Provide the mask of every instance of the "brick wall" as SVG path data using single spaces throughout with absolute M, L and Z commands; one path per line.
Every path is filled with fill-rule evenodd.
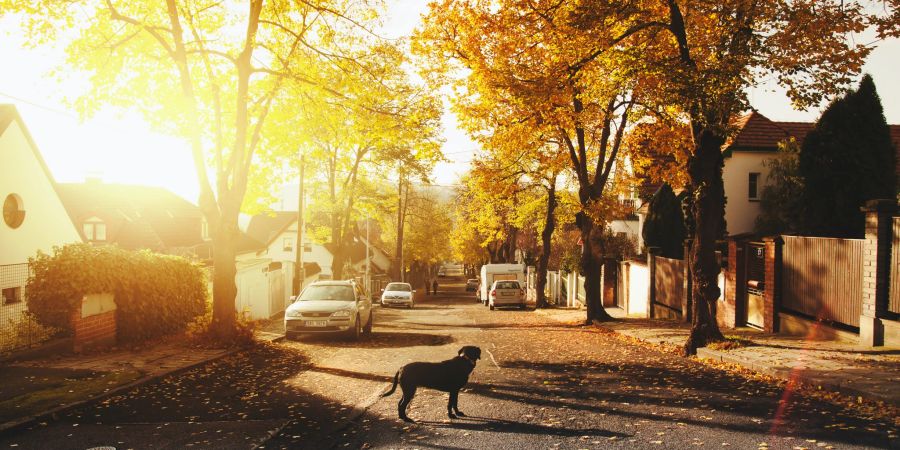
M 72 314 L 73 344 L 74 351 L 79 352 L 91 349 L 115 345 L 116 341 L 116 327 L 115 310 L 106 311 L 99 314 L 83 317 L 80 308 Z
M 773 333 L 777 331 L 776 327 L 778 307 L 780 300 L 780 272 L 782 268 L 781 263 L 781 249 L 783 241 L 780 237 L 772 238 L 768 237 L 764 239 L 765 247 L 764 259 L 765 265 L 764 300 L 763 325 L 764 332 Z
M 718 304 L 716 321 L 721 328 L 733 328 L 737 325 L 738 319 L 738 304 L 740 292 L 736 287 L 746 285 L 744 270 L 744 242 L 733 238 L 728 240 L 728 247 L 727 268 L 725 272 L 725 290 L 723 297 L 723 301 Z

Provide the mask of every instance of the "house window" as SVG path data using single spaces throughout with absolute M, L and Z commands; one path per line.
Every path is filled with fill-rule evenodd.
M 25 213 L 21 197 L 16 194 L 9 194 L 5 199 L 3 205 L 3 217 L 4 221 L 9 227 L 14 229 L 20 227 L 24 219 Z
M 22 301 L 21 296 L 21 287 L 2 288 L 2 304 L 5 305 L 18 303 Z
M 83 231 L 85 238 L 89 241 L 107 241 L 106 230 L 106 224 L 98 218 L 92 217 L 84 222 L 83 227 Z
M 209 231 L 209 224 L 205 217 L 201 219 L 201 236 L 202 240 L 210 240 Z
M 304 253 L 311 253 L 312 251 L 312 247 L 310 243 L 306 243 L 303 245 L 303 249 Z
M 283 239 L 283 251 L 293 251 L 293 238 L 287 237 Z
M 748 196 L 749 200 L 759 200 L 759 183 L 760 173 L 750 173 L 748 183 Z

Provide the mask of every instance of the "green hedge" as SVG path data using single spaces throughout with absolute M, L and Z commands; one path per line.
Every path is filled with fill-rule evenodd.
M 42 324 L 71 330 L 70 318 L 85 294 L 112 292 L 117 306 L 117 337 L 121 343 L 139 342 L 182 331 L 195 318 L 204 313 L 208 296 L 205 275 L 199 266 L 179 257 L 156 254 L 148 251 L 132 252 L 109 246 L 94 247 L 88 244 L 72 244 L 62 247 L 55 247 L 52 256 L 41 252 L 29 260 L 32 270 L 26 289 L 26 299 L 29 310 Z

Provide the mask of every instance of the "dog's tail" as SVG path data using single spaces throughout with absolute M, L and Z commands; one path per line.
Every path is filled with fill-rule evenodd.
M 392 386 L 391 387 L 389 391 L 381 395 L 381 397 L 386 397 L 392 395 L 395 391 L 398 384 L 399 377 L 400 371 L 397 371 L 394 377 Z

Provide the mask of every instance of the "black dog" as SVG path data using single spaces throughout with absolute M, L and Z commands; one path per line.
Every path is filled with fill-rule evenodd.
M 398 417 L 407 422 L 413 422 L 406 414 L 407 407 L 413 398 L 418 387 L 425 387 L 450 393 L 447 408 L 449 418 L 453 419 L 465 415 L 459 411 L 457 403 L 459 390 L 466 385 L 469 376 L 481 355 L 481 349 L 476 346 L 464 346 L 459 351 L 457 357 L 437 363 L 415 362 L 403 366 L 395 375 L 391 389 L 381 396 L 386 397 L 394 393 L 399 382 L 402 392 L 402 397 L 398 404 Z

